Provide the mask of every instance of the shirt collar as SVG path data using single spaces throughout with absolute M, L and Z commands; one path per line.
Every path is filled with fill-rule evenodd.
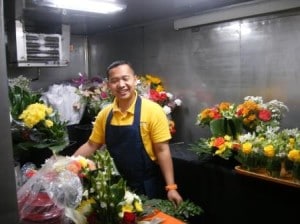
M 136 90 L 135 93 L 135 98 L 133 102 L 127 110 L 128 113 L 134 114 L 135 106 L 135 105 L 137 98 L 138 94 Z M 113 112 L 115 112 L 120 111 L 119 106 L 118 108 L 116 97 L 113 102 Z

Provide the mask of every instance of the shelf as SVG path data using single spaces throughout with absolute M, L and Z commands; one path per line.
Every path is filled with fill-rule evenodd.
M 293 187 L 300 188 L 300 183 L 294 182 L 291 176 L 287 176 L 282 178 L 275 178 L 268 175 L 267 175 L 265 171 L 263 170 L 256 172 L 251 172 L 241 168 L 241 166 L 235 166 L 235 169 L 237 173 L 243 175 L 252 177 L 264 180 L 289 186 Z

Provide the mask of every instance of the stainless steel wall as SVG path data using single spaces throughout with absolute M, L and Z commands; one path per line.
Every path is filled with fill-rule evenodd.
M 265 101 L 273 99 L 281 100 L 291 109 L 282 122 L 283 127 L 297 127 L 300 121 L 298 117 L 299 107 L 299 93 L 297 89 L 300 83 L 300 41 L 300 11 L 277 14 L 269 16 L 240 20 L 178 31 L 174 31 L 172 20 L 162 22 L 139 28 L 121 31 L 117 33 L 102 34 L 90 38 L 91 55 L 90 59 L 91 71 L 95 73 L 104 74 L 105 67 L 114 60 L 121 58 L 129 60 L 133 63 L 138 74 L 144 74 L 151 73 L 162 77 L 168 90 L 183 98 L 183 107 L 174 113 L 177 127 L 177 133 L 174 137 L 174 141 L 183 141 L 187 143 L 193 142 L 199 138 L 209 135 L 208 130 L 195 125 L 197 113 L 205 107 L 212 106 L 221 101 L 242 102 L 244 97 L 250 95 L 263 97 Z
M 0 205 L 0 219 L 1 223 L 13 224 L 18 223 L 18 212 L 16 190 L 13 155 L 11 141 L 12 143 L 12 139 L 10 133 L 9 110 L 9 105 L 8 94 L 6 66 L 5 46 L 5 42 L 3 12 L 3 2 L 4 1 L 0 0 L 0 67 L 1 71 L 0 78 L 0 90 L 1 98 L 0 96 L 1 106 L 0 113 L 1 123 L 0 134 L 1 138 L 0 161 L 0 170 L 1 168 L 0 177 L 0 196 L 1 200 Z

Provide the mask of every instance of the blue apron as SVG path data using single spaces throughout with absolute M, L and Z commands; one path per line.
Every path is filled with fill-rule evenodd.
M 141 102 L 141 98 L 137 97 L 135 108 L 133 124 L 120 126 L 111 125 L 113 114 L 112 109 L 107 117 L 106 126 L 106 142 L 107 148 L 115 163 L 118 170 L 123 178 L 126 180 L 127 186 L 136 193 L 145 195 L 151 198 L 163 198 L 163 191 L 164 187 L 161 172 L 158 165 L 151 160 L 144 147 L 140 131 Z

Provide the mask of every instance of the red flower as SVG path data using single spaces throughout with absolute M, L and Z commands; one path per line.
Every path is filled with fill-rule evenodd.
M 270 121 L 272 117 L 272 115 L 271 111 L 270 111 L 266 109 L 261 109 L 263 110 L 260 110 L 258 115 L 259 119 L 265 122 Z
M 123 220 L 121 221 L 123 221 L 122 224 L 135 224 L 136 218 L 136 214 L 132 212 L 124 212 Z
M 218 147 L 225 143 L 225 139 L 222 137 L 218 137 L 214 140 L 213 145 L 214 147 Z

